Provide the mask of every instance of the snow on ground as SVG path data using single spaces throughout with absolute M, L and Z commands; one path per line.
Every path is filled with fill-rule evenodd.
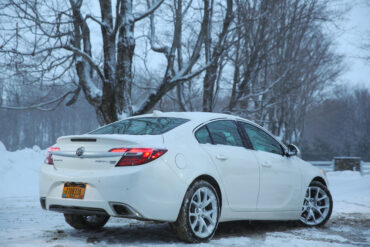
M 141 222 L 134 220 L 111 218 L 104 229 L 94 232 L 89 232 L 74 230 L 65 223 L 62 214 L 42 210 L 39 204 L 38 193 L 38 173 L 44 158 L 45 152 L 36 147 L 14 152 L 8 152 L 0 141 L 0 246 L 109 246 L 190 246 L 177 240 L 166 223 Z M 305 228 L 294 222 L 253 222 L 245 221 L 224 223 L 220 224 L 214 239 L 208 243 L 196 245 L 197 246 L 314 246 L 370 246 L 370 175 L 362 176 L 357 172 L 346 171 L 328 173 L 330 187 L 334 200 L 334 208 L 332 218 L 323 228 Z
M 34 146 L 33 149 L 26 149 L 18 151 L 12 152 L 7 151 L 5 147 L 1 141 L 0 144 L 0 197 L 17 196 L 38 196 L 38 179 L 41 163 L 42 165 L 45 158 L 45 151 L 40 150 L 39 146 Z

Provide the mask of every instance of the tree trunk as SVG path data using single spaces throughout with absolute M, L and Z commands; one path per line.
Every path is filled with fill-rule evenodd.
M 117 110 L 117 115 L 124 115 L 129 116 L 133 114 L 132 106 L 131 101 L 131 86 L 133 81 L 132 72 L 132 61 L 134 53 L 135 46 L 134 31 L 134 17 L 132 11 L 133 6 L 132 4 L 132 0 L 125 0 L 121 2 L 121 7 L 120 11 L 122 15 L 121 21 L 122 25 L 119 31 L 118 42 L 117 65 L 117 84 L 115 90 L 115 94 Z
M 224 18 L 222 30 L 219 36 L 218 41 L 213 49 L 212 54 L 208 54 L 211 46 L 211 41 L 210 36 L 211 29 L 207 27 L 207 33 L 205 41 L 206 52 L 206 57 L 207 63 L 212 62 L 212 64 L 206 69 L 206 73 L 203 82 L 203 111 L 208 112 L 213 111 L 214 99 L 214 93 L 215 84 L 217 77 L 217 71 L 221 65 L 220 63 L 222 54 L 226 48 L 225 46 L 228 30 L 233 18 L 232 10 L 233 10 L 233 0 L 227 0 L 227 6 L 226 13 Z M 210 11 L 206 12 L 209 16 L 207 22 L 207 26 L 211 26 L 212 5 Z M 207 59 L 208 55 L 210 57 Z

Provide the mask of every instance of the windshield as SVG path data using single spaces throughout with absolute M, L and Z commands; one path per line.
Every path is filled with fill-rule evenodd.
M 190 120 L 187 119 L 166 117 L 145 117 L 143 118 L 135 118 L 122 120 L 100 128 L 89 133 L 90 134 L 116 134 L 139 135 L 159 135 L 171 130 L 180 125 Z

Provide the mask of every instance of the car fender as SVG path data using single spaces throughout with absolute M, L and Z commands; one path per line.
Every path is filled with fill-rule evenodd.
M 302 180 L 301 189 L 302 187 L 301 194 L 301 200 L 303 204 L 303 201 L 308 187 L 314 179 L 321 179 L 325 182 L 326 186 L 328 186 L 328 182 L 327 178 L 324 174 L 324 173 L 320 171 L 320 169 L 305 161 L 297 157 L 295 157 L 296 160 L 299 166 L 301 173 Z

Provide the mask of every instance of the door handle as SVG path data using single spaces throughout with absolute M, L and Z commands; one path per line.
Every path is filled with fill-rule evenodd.
M 271 168 L 271 166 L 270 162 L 266 161 L 262 162 L 261 166 L 267 168 Z
M 229 158 L 226 156 L 221 154 L 217 154 L 216 157 L 217 159 L 222 160 L 226 160 Z

